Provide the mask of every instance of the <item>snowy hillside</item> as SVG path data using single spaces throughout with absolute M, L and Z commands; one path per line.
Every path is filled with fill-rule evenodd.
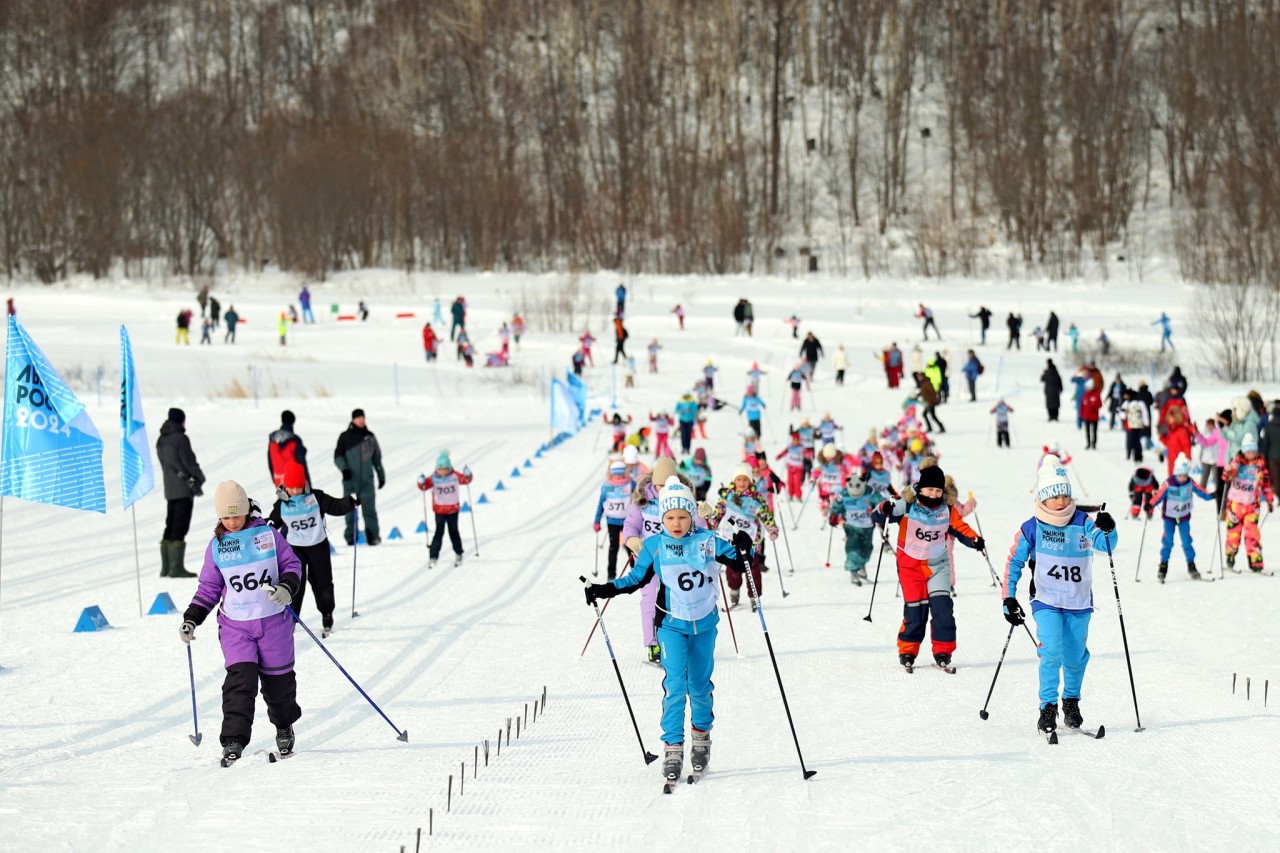
M 1068 736 L 1051 749 L 1035 734 L 1037 657 L 1024 633 L 1014 634 L 984 721 L 978 719 L 1008 630 L 982 556 L 957 547 L 958 674 L 898 668 L 894 640 L 901 617 L 890 556 L 884 563 L 869 624 L 870 587 L 849 585 L 837 529 L 827 570 L 828 531 L 811 501 L 787 536 L 795 573 L 765 573 L 763 608 L 806 765 L 818 775 L 804 782 L 760 624 L 744 606 L 732 612 L 740 659 L 722 620 L 716 656 L 714 758 L 705 781 L 663 797 L 657 763 L 646 768 L 600 636 L 579 656 L 594 621 L 577 581 L 601 560 L 590 528 L 609 438 L 599 422 L 538 456 L 549 437 L 544 377 L 564 372 L 578 335 L 529 333 L 509 369 L 464 368 L 447 346 L 436 365 L 423 363 L 420 329 L 434 299 L 466 294 L 477 351 L 491 351 L 523 288 L 549 287 L 551 276 L 414 276 L 379 272 L 345 275 L 315 288 L 320 324 L 292 329 L 288 347 L 278 346 L 273 319 L 297 289 L 288 278 L 234 279 L 213 290 L 247 319 L 236 345 L 174 346 L 173 315 L 196 304 L 190 290 L 124 283 L 15 290 L 19 319 L 81 396 L 106 440 L 107 516 L 5 500 L 0 601 L 0 813 L 9 850 L 410 850 L 444 846 L 480 849 L 734 849 L 1259 850 L 1274 847 L 1273 793 L 1280 778 L 1280 709 L 1264 707 L 1280 632 L 1270 608 L 1280 579 L 1229 574 L 1213 583 L 1188 582 L 1179 548 L 1166 585 L 1154 582 L 1160 529 L 1137 522 L 1120 521 L 1116 568 L 1144 732 L 1137 732 L 1110 571 L 1099 556 L 1083 711 L 1088 725 L 1106 724 L 1105 740 Z M 954 376 L 937 443 L 943 468 L 974 495 L 993 560 L 1000 561 L 1032 507 L 1030 489 L 1042 445 L 1060 441 L 1092 500 L 1121 515 L 1127 504 L 1122 432 L 1102 429 L 1098 451 L 1087 451 L 1071 417 L 1047 425 L 1038 378 L 1045 362 L 1028 334 L 1054 310 L 1091 342 L 1103 327 L 1120 348 L 1156 350 L 1159 310 L 1169 311 L 1197 421 L 1248 389 L 1217 384 L 1195 354 L 1187 286 L 879 282 L 651 277 L 629 280 L 629 349 L 640 365 L 634 390 L 616 386 L 618 409 L 639 419 L 674 404 L 710 357 L 720 366 L 716 393 L 736 405 L 753 359 L 766 369 L 765 449 L 777 455 L 785 438 L 784 379 L 797 351 L 783 318 L 795 311 L 826 348 L 804 415 L 833 414 L 849 447 L 899 416 L 904 391 L 888 391 L 873 352 L 919 340 L 918 301 L 933 308 L 944 336 Z M 384 539 L 395 526 L 405 537 L 352 553 L 332 519 L 338 623 L 326 646 L 409 739 L 403 744 L 302 630 L 298 632 L 298 757 L 269 765 L 272 730 L 260 701 L 253 740 L 239 766 L 219 768 L 221 657 L 212 620 L 192 644 L 202 746 L 192 747 L 191 699 L 178 615 L 138 617 L 131 516 L 120 509 L 117 325 L 132 333 L 151 443 L 169 405 L 186 409 L 188 434 L 211 485 L 236 478 L 261 502 L 271 496 L 264 451 L 281 409 L 293 409 L 320 489 L 341 489 L 331 451 L 353 408 L 362 407 L 382 445 L 389 482 L 377 495 Z M 466 562 L 427 570 L 417 479 L 443 447 L 475 473 L 475 513 L 462 518 Z M 614 599 L 604 618 L 647 750 L 658 753 L 662 672 L 643 661 L 637 596 Z M 136 504 L 144 607 L 163 590 L 185 609 L 196 582 L 156 577 L 165 503 L 159 489 Z M 706 448 L 718 484 L 736 463 L 745 423 L 728 408 L 710 415 Z M 977 332 L 970 315 L 984 302 L 996 315 L 976 402 L 969 404 L 958 369 Z M 607 410 L 614 393 L 609 329 L 597 328 L 596 368 L 587 368 L 593 406 Z M 215 522 L 210 497 L 198 499 L 186 559 L 193 569 Z M 999 395 L 1013 405 L 1013 449 L 996 450 L 988 412 Z M 1213 512 L 1198 503 L 1193 523 L 1202 571 L 1213 561 Z M 735 338 L 730 309 L 743 296 L 755 304 L 755 336 Z M 114 627 L 102 633 L 71 633 L 82 607 L 99 605 Z M 1005 352 L 1002 320 L 1010 310 L 1025 315 L 1022 351 Z M 835 387 L 829 358 L 843 342 L 852 362 L 844 388 Z M 368 323 L 333 321 L 328 304 L 349 312 L 362 297 L 373 311 Z M 1280 526 L 1263 527 L 1269 565 L 1280 568 Z M 644 345 L 661 340 L 660 374 L 645 373 Z M 583 280 L 607 300 L 618 280 L 603 275 Z M 1052 354 L 1065 378 L 1076 366 L 1066 351 Z M 689 314 L 682 333 L 669 311 L 679 301 Z M 1124 376 L 1160 387 L 1166 373 Z M 310 594 L 302 618 L 319 629 Z M 472 764 L 489 739 L 489 765 Z

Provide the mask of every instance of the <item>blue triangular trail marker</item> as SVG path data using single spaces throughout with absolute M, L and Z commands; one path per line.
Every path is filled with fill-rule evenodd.
M 75 627 L 73 632 L 95 632 L 111 628 L 108 620 L 97 605 L 84 608 Z
M 397 527 L 393 527 L 388 536 L 388 540 L 396 540 L 404 538 L 401 533 Z
M 531 461 L 527 458 L 524 462 L 522 467 L 527 468 L 531 468 L 532 466 Z
M 505 490 L 505 486 L 502 481 L 498 481 L 497 485 L 494 487 L 496 491 L 500 491 Z
M 482 493 L 481 497 L 475 502 L 478 504 L 485 504 L 489 503 L 489 501 L 486 494 Z
M 460 508 L 460 512 L 465 513 L 471 512 L 471 508 L 469 502 L 464 502 Z M 488 501 L 482 493 L 481 498 L 477 503 L 484 503 Z
M 518 467 L 513 467 L 509 477 L 516 478 L 522 476 Z
M 427 533 L 428 529 L 425 520 L 420 522 L 415 530 L 415 533 Z
M 166 615 L 178 612 L 177 608 L 170 595 L 166 592 L 161 592 L 156 597 L 147 615 Z

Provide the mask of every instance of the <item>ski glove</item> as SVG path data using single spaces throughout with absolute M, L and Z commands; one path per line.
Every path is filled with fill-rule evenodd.
M 598 533 L 600 532 L 601 526 L 599 522 L 593 522 L 592 526 L 593 532 Z
M 608 599 L 614 597 L 618 591 L 616 587 L 611 584 L 591 584 L 586 586 L 584 590 L 586 601 L 589 606 L 595 605 L 598 600 L 603 599 Z
M 751 536 L 744 531 L 738 530 L 733 537 L 732 542 L 744 559 L 748 559 L 753 551 L 754 543 Z
M 380 478 L 377 487 L 380 491 L 385 486 L 386 482 L 385 478 Z
M 1108 533 L 1115 530 L 1116 526 L 1113 517 L 1105 511 L 1100 511 L 1095 518 L 1095 526 L 1104 533 Z
M 273 603 L 280 606 L 288 606 L 292 601 L 292 593 L 283 582 L 274 587 L 269 587 L 269 600 Z
M 830 515 L 828 519 L 829 525 L 832 527 L 837 527 L 839 524 L 839 515 Z
M 189 644 L 194 638 L 194 633 L 197 626 L 192 620 L 184 620 L 179 629 L 180 638 L 184 644 Z
M 428 491 L 429 489 L 427 478 L 424 474 L 420 474 L 417 480 L 417 484 L 418 488 L 422 491 Z
M 713 514 L 714 508 L 706 501 L 699 501 L 696 508 L 698 516 L 704 519 L 708 518 Z
M 974 545 L 974 549 L 982 552 L 986 552 L 986 546 L 985 539 L 980 535 L 975 541 Z
M 1011 625 L 1015 626 L 1024 624 L 1025 620 L 1025 614 L 1016 598 L 1012 597 L 1008 597 L 1003 600 L 1003 610 L 1006 621 Z

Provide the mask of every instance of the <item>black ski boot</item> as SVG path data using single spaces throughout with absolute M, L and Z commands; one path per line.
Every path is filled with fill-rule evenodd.
M 1188 571 L 1189 575 L 1192 580 L 1200 580 L 1201 578 L 1194 562 L 1190 562 L 1188 565 Z
M 899 664 L 909 673 L 913 672 L 916 656 L 914 655 L 904 653 L 899 655 Z
M 1157 578 L 1160 583 L 1164 583 L 1167 575 L 1168 567 L 1168 562 L 1161 562 L 1159 565 Z
M 280 757 L 287 757 L 293 753 L 295 742 L 295 738 L 292 725 L 284 727 L 278 727 L 276 731 L 276 739 L 277 749 Z
M 947 653 L 935 653 L 934 656 L 936 665 L 940 668 L 949 673 L 953 673 L 956 671 L 952 661 L 951 655 Z
M 241 756 L 244 748 L 242 744 L 232 742 L 225 745 L 223 751 L 223 755 L 220 763 L 222 767 L 231 767 Z
M 663 774 L 668 783 L 674 784 L 679 778 L 682 772 L 683 764 L 684 748 L 683 744 L 666 744 L 662 769 Z
M 1083 718 L 1080 712 L 1078 698 L 1073 698 L 1063 697 L 1062 702 L 1063 722 L 1069 728 L 1080 728 L 1083 723 Z
M 740 590 L 730 590 L 729 596 L 730 600 L 730 608 L 737 606 L 740 601 Z
M 709 732 L 702 732 L 693 728 L 691 738 L 690 760 L 693 773 L 699 775 L 705 771 L 709 763 L 711 741 Z
M 1056 703 L 1045 703 L 1040 710 L 1040 714 L 1037 725 L 1038 730 L 1042 733 L 1047 733 L 1056 731 L 1057 725 L 1058 707 Z

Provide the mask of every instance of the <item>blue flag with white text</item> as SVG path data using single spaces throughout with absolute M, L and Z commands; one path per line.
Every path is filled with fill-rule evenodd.
M 122 439 L 121 465 L 123 506 L 127 508 L 154 488 L 155 480 L 150 444 L 147 439 L 141 396 L 137 383 L 135 369 L 130 340 L 126 327 L 122 325 L 120 329 L 122 361 L 121 407 L 120 412 Z
M 571 396 L 577 408 L 577 417 L 579 425 L 585 424 L 587 408 L 587 385 L 580 377 L 566 370 L 566 381 Z
M 552 378 L 550 392 L 550 425 L 552 433 L 556 435 L 563 433 L 574 433 L 579 429 L 578 411 L 577 406 L 568 387 L 558 379 Z
M 85 408 L 13 315 L 8 316 L 8 329 L 4 409 L 0 450 L 4 456 L 0 466 L 0 494 L 26 500 L 103 513 L 107 512 L 102 458 L 103 443 Z

